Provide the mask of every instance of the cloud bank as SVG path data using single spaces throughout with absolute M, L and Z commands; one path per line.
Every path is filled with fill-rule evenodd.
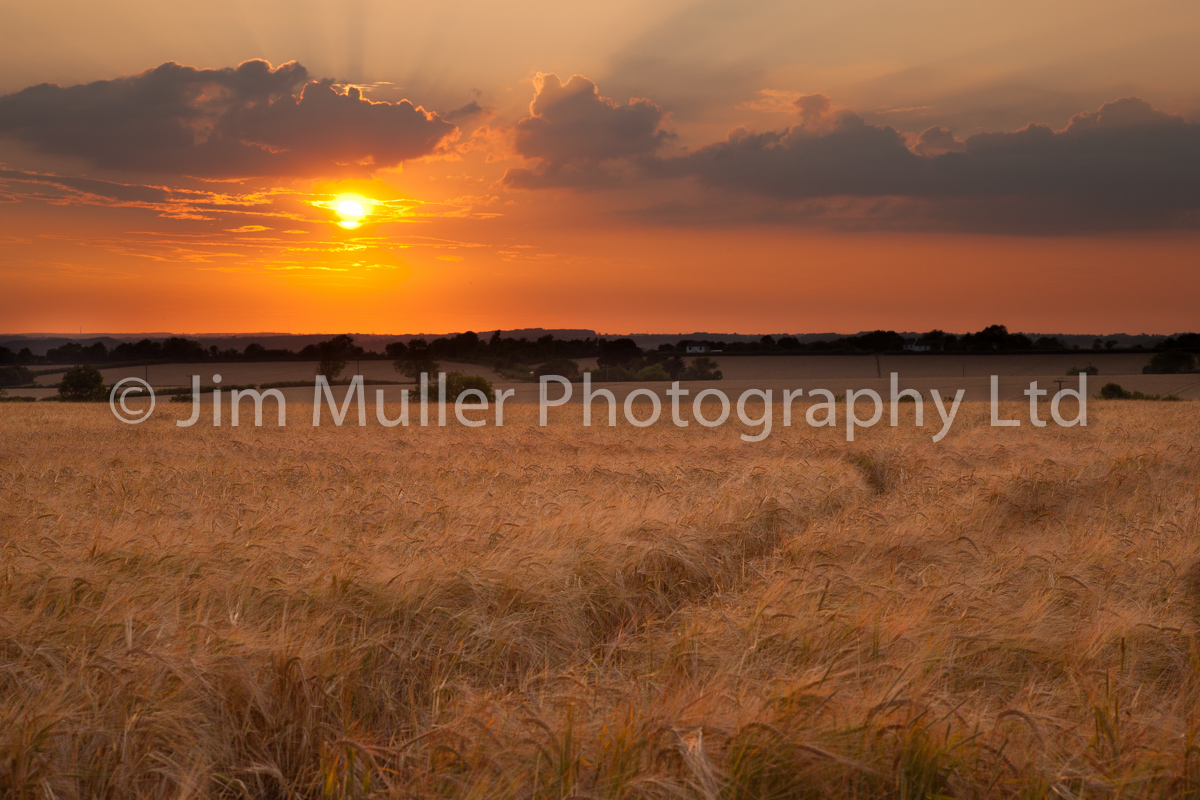
M 693 177 L 710 190 L 787 202 L 834 198 L 889 198 L 884 216 L 898 216 L 912 223 L 923 216 L 929 224 L 972 229 L 1038 228 L 1101 229 L 1109 227 L 1195 227 L 1200 206 L 1200 127 L 1132 96 L 1104 104 L 1098 111 L 1076 114 L 1062 131 L 1035 123 L 1015 132 L 977 134 L 960 142 L 945 128 L 931 128 L 912 138 L 887 125 L 872 125 L 852 111 L 836 111 L 822 96 L 805 96 L 796 101 L 800 122 L 782 131 L 758 133 L 736 128 L 724 139 L 680 158 L 656 160 L 650 174 Z
M 840 109 L 824 94 L 801 94 L 791 102 L 797 121 L 783 130 L 758 132 L 736 127 L 723 139 L 680 156 L 660 156 L 660 147 L 674 135 L 662 129 L 667 113 L 652 101 L 637 98 L 624 107 L 601 95 L 593 81 L 576 74 L 564 85 L 556 75 L 540 75 L 529 116 L 519 121 L 513 131 L 517 153 L 535 164 L 533 168 L 510 169 L 504 179 L 509 187 L 529 189 L 614 183 L 619 176 L 627 184 L 656 179 L 695 179 L 706 191 L 640 210 L 644 216 L 681 224 L 765 222 L 862 228 L 939 229 L 1026 233 L 1200 227 L 1200 125 L 1154 108 L 1141 98 L 1127 97 L 1075 115 L 1061 131 L 1036 123 L 1017 131 L 979 134 L 960 140 L 946 127 L 935 126 L 918 133 L 905 133 L 887 124 L 872 124 L 850 109 Z
M 82 158 L 95 168 L 220 178 L 263 176 L 307 176 L 363 172 L 431 154 L 456 127 L 406 100 L 394 103 L 368 101 L 355 87 L 339 94 L 330 81 L 311 80 L 305 67 L 293 61 L 273 69 L 267 61 L 252 60 L 230 69 L 200 69 L 171 62 L 136 75 L 66 87 L 43 83 L 0 97 L 0 138 L 10 139 L 47 154 Z
M 647 99 L 633 98 L 625 106 L 602 96 L 594 82 L 580 75 L 574 75 L 564 84 L 557 75 L 539 73 L 535 81 L 536 95 L 530 106 L 530 115 L 517 123 L 514 132 L 515 151 L 523 157 L 538 162 L 537 169 L 515 168 L 507 172 L 504 183 L 520 189 L 600 183 L 612 176 L 609 167 L 634 157 L 652 154 L 674 134 L 661 129 L 666 117 L 661 108 Z
M 935 229 L 1019 233 L 1200 228 L 1200 126 L 1131 96 L 1075 115 L 1061 131 L 1036 123 L 1015 131 L 976 134 L 961 140 L 947 127 L 935 126 L 915 134 L 873 122 L 819 94 L 772 93 L 773 109 L 790 99 L 794 122 L 781 130 L 756 131 L 736 127 L 721 140 L 669 154 L 665 146 L 675 139 L 666 109 L 649 99 L 611 100 L 588 77 L 537 73 L 528 114 L 508 127 L 491 127 L 475 143 L 524 162 L 505 171 L 501 184 L 510 189 L 623 187 L 627 213 L 678 224 L 763 222 L 860 228 Z M 329 80 L 315 80 L 295 61 L 276 67 L 258 59 L 227 69 L 202 69 L 169 63 L 136 75 L 66 87 L 45 83 L 0 97 L 0 136 L 47 154 L 80 158 L 95 167 L 122 172 L 222 178 L 329 176 L 368 172 L 442 151 L 458 131 L 452 120 L 468 121 L 495 113 L 473 101 L 440 117 L 408 102 L 372 102 L 353 86 L 343 92 Z M 652 193 L 659 202 L 654 208 L 628 208 Z

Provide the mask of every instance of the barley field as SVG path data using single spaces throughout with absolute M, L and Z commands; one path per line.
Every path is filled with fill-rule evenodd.
M 8 798 L 475 798 L 1170 797 L 1200 795 L 1200 403 L 1090 402 L 1088 428 L 989 428 L 986 404 L 966 404 L 948 438 L 933 445 L 929 429 L 872 427 L 847 444 L 840 429 L 780 428 L 759 444 L 740 441 L 738 428 L 586 428 L 565 419 L 540 429 L 535 406 L 512 406 L 504 428 L 176 428 L 167 416 L 134 427 L 117 424 L 106 405 L 0 405 L 0 796 Z

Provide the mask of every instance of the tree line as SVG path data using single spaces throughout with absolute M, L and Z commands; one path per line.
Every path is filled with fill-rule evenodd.
M 292 360 L 319 361 L 331 354 L 342 359 L 434 360 L 445 360 L 489 365 L 502 373 L 507 370 L 528 371 L 531 367 L 557 359 L 599 358 L 601 365 L 638 371 L 694 350 L 737 354 L 898 353 L 910 348 L 937 353 L 1048 352 L 1073 350 L 1056 337 L 1033 338 L 1008 331 L 1005 325 L 992 325 L 976 332 L 957 335 L 934 329 L 911 340 L 894 331 L 882 330 L 804 343 L 794 336 L 765 336 L 750 342 L 686 339 L 647 352 L 629 338 L 590 337 L 581 339 L 556 339 L 551 333 L 536 339 L 503 337 L 498 330 L 485 339 L 473 331 L 429 340 L 422 338 L 389 343 L 382 352 L 368 351 L 354 343 L 352 336 L 343 335 L 296 350 L 270 349 L 254 341 L 242 349 L 208 346 L 182 336 L 118 344 L 110 349 L 102 342 L 86 344 L 70 341 L 39 356 L 26 347 L 17 352 L 0 345 L 0 366 L 52 364 L 97 364 L 126 362 L 283 361 Z M 1186 333 L 1163 339 L 1150 349 L 1200 352 L 1200 333 Z M 1096 339 L 1092 350 L 1115 350 L 1118 342 Z M 678 362 L 672 362 L 667 371 L 679 369 Z

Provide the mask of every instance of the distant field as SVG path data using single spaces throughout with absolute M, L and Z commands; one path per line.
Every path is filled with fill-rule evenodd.
M 1078 354 L 982 355 L 936 355 L 920 354 L 871 356 L 812 355 L 800 356 L 730 356 L 717 353 L 709 356 L 720 363 L 725 380 L 768 380 L 802 378 L 869 378 L 881 373 L 884 378 L 893 371 L 907 378 L 935 378 L 987 377 L 993 374 L 1008 376 L 1064 375 L 1070 367 L 1097 366 L 1101 376 L 1139 374 L 1153 354 L 1111 354 L 1082 351 Z
M 994 374 L 1009 376 L 1063 375 L 1071 367 L 1097 366 L 1102 376 L 1138 374 L 1149 361 L 1150 354 L 1112 354 L 1084 352 L 1078 355 L 912 356 L 881 356 L 878 360 L 878 372 L 884 376 L 893 371 L 912 378 L 985 377 Z M 770 380 L 804 378 L 868 378 L 877 376 L 877 360 L 874 356 L 730 356 L 714 354 L 727 380 Z M 234 362 L 221 364 L 169 364 L 101 370 L 109 381 L 128 376 L 144 377 L 148 373 L 154 386 L 187 385 L 192 374 L 199 373 L 206 377 L 218 371 L 225 382 L 252 383 L 311 379 L 316 372 L 317 362 Z M 358 372 L 368 378 L 393 380 L 400 379 L 390 361 L 350 362 L 347 374 Z M 487 367 L 446 362 L 442 368 L 464 370 L 497 381 L 504 381 Z M 53 385 L 60 378 L 56 374 L 38 377 L 40 385 Z M 596 359 L 577 359 L 581 367 L 596 367 Z
M 1192 796 L 1200 787 L 1200 637 L 1200 403 L 1093 402 L 1088 429 L 991 429 L 983 406 L 971 406 L 941 445 L 917 428 L 873 428 L 848 445 L 837 430 L 785 429 L 758 445 L 739 441 L 737 429 L 535 426 L 535 408 L 518 406 L 504 428 L 176 428 L 165 414 L 136 427 L 117 424 L 105 405 L 0 405 L 0 789 L 2 797 L 469 797 L 473 798 L 1108 797 Z
M 1200 375 L 1143 375 L 1141 371 L 1151 355 L 1093 353 L 1085 351 L 1067 355 L 934 356 L 924 355 L 892 356 L 866 356 L 737 356 L 713 355 L 724 375 L 723 382 L 687 384 L 694 391 L 711 386 L 735 395 L 750 388 L 771 389 L 824 388 L 841 393 L 848 389 L 871 389 L 887 392 L 889 373 L 898 372 L 902 388 L 914 388 L 927 394 L 931 388 L 950 394 L 961 388 L 967 390 L 967 401 L 986 400 L 989 395 L 989 375 L 1001 375 L 1001 399 L 1018 400 L 1032 379 L 1044 387 L 1059 388 L 1055 381 L 1065 379 L 1068 368 L 1094 366 L 1101 372 L 1089 380 L 1094 391 L 1109 381 L 1117 381 L 1127 390 L 1156 394 L 1175 394 L 1186 399 L 1200 399 Z M 206 385 L 214 374 L 220 374 L 224 385 L 314 380 L 316 362 L 233 363 L 169 364 L 101 370 L 109 384 L 126 377 L 147 377 L 154 387 L 190 386 L 191 375 L 199 374 Z M 515 402 L 537 402 L 537 385 L 507 381 L 485 366 L 443 362 L 443 371 L 457 370 L 486 377 L 498 387 L 516 389 Z M 346 375 L 357 373 L 374 380 L 404 380 L 388 361 L 350 362 Z M 46 389 L 15 390 L 11 393 L 45 398 L 56 393 L 51 388 L 62 376 L 43 375 L 36 381 Z M 667 384 L 616 383 L 608 386 L 620 397 L 637 388 L 652 388 L 661 395 Z M 288 402 L 312 402 L 312 389 L 286 389 Z M 384 390 L 388 400 L 398 400 L 401 386 Z M 595 359 L 579 359 L 581 367 L 595 367 Z

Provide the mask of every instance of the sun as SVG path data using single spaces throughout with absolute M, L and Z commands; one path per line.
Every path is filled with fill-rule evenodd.
M 360 199 L 349 196 L 343 196 L 337 200 L 334 209 L 337 214 L 341 219 L 338 224 L 345 229 L 353 229 L 359 227 L 367 213 L 363 203 Z

